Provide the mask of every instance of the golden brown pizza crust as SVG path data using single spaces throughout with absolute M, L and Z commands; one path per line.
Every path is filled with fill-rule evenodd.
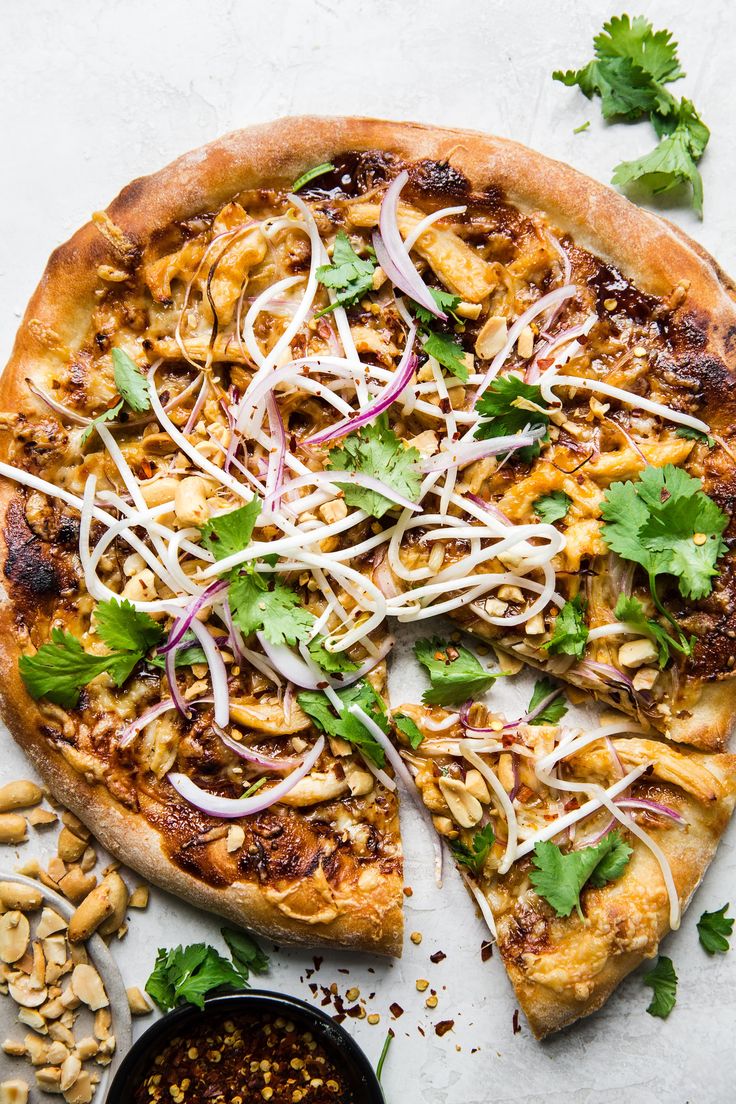
M 39 383 L 84 338 L 98 283 L 98 265 L 124 269 L 140 258 L 142 250 L 174 221 L 215 210 L 239 191 L 273 181 L 289 182 L 310 166 L 351 150 L 382 149 L 409 160 L 449 161 L 478 189 L 498 188 L 524 210 L 543 209 L 562 232 L 571 232 L 577 242 L 617 265 L 644 290 L 665 297 L 682 280 L 689 282 L 688 308 L 704 335 L 705 349 L 728 362 L 736 319 L 733 287 L 709 256 L 672 226 L 568 167 L 511 142 L 471 132 L 365 119 L 302 117 L 282 120 L 240 131 L 184 156 L 154 175 L 134 181 L 108 207 L 54 252 L 26 313 L 0 387 L 0 405 L 7 410 L 43 412 L 23 382 L 30 375 Z M 90 784 L 73 771 L 42 735 L 43 714 L 29 698 L 17 674 L 17 660 L 23 649 L 7 605 L 0 620 L 5 641 L 0 668 L 5 715 L 15 738 L 35 762 L 51 787 L 90 827 L 105 845 L 155 882 L 203 906 L 278 938 L 369 946 L 392 953 L 399 950 L 401 934 L 399 875 L 372 889 L 347 916 L 308 927 L 288 918 L 256 889 L 242 884 L 221 891 L 207 886 L 173 866 L 163 854 L 156 831 L 117 805 L 101 787 Z M 696 729 L 707 746 L 720 746 L 731 721 L 731 683 L 722 683 L 708 693 L 708 711 L 683 724 L 680 737 L 687 741 Z M 682 885 L 696 884 L 713 849 L 705 846 L 693 852 L 691 873 Z M 5 511 L 13 490 L 5 483 L 0 504 Z M 719 427 L 719 410 L 712 410 L 713 426 Z

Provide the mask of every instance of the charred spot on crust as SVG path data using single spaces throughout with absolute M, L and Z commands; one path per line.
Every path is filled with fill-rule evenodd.
M 707 347 L 709 324 L 706 319 L 697 317 L 693 312 L 679 311 L 670 318 L 667 325 L 667 334 L 674 350 L 678 353 L 685 353 L 695 350 L 701 350 Z M 736 340 L 736 332 L 734 332 L 732 340 Z
M 471 191 L 470 184 L 464 174 L 450 165 L 448 161 L 421 160 L 411 167 L 410 175 L 412 187 L 423 196 L 441 198 L 450 197 L 465 198 Z
M 27 524 L 22 501 L 16 497 L 11 501 L 6 514 L 4 533 L 7 549 L 7 555 L 4 567 L 4 575 L 11 583 L 25 591 L 28 598 L 57 597 L 76 586 L 76 576 L 70 565 L 67 553 L 57 546 L 47 543 L 34 534 Z
M 524 969 L 524 955 L 543 953 L 549 946 L 549 921 L 542 911 L 531 904 L 518 902 L 500 946 L 503 958 L 508 961 L 512 961 Z

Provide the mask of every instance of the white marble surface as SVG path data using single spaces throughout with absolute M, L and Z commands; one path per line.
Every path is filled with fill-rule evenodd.
M 550 81 L 550 71 L 587 61 L 593 34 L 617 7 L 594 0 L 492 2 L 488 0 L 272 0 L 265 4 L 242 0 L 97 0 L 0 0 L 0 132 L 4 159 L 0 190 L 0 354 L 6 359 L 18 320 L 51 249 L 133 177 L 155 169 L 176 155 L 235 127 L 293 112 L 358 113 L 475 127 L 522 140 L 605 181 L 616 161 L 642 154 L 654 141 L 648 125 L 606 128 L 596 105 Z M 526 1026 L 512 1034 L 514 1001 L 498 958 L 481 965 L 479 949 L 485 934 L 452 870 L 441 893 L 433 886 L 427 842 L 410 809 L 404 814 L 408 881 L 415 893 L 407 905 L 407 930 L 424 932 L 420 947 L 407 940 L 404 958 L 393 964 L 328 954 L 314 981 L 358 986 L 382 1018 L 379 1027 L 348 1020 L 371 1057 L 379 1052 L 393 1000 L 404 1006 L 384 1080 L 391 1104 L 482 1104 L 505 1101 L 558 1104 L 720 1104 L 736 1097 L 734 1050 L 736 953 L 709 960 L 696 943 L 695 920 L 702 910 L 736 899 L 734 833 L 729 833 L 682 929 L 665 944 L 680 976 L 678 1005 L 666 1023 L 645 1014 L 649 994 L 636 974 L 623 985 L 601 1014 L 541 1046 L 533 1041 Z M 731 234 L 736 155 L 733 126 L 736 91 L 732 44 L 736 35 L 736 7 L 726 2 L 642 2 L 634 7 L 675 32 L 688 76 L 676 89 L 694 99 L 714 133 L 705 162 L 705 219 L 701 225 L 687 209 L 674 207 L 667 213 L 718 255 L 725 268 L 736 272 L 736 242 Z M 216 938 L 217 922 L 157 893 L 147 915 L 134 914 L 129 936 L 114 949 L 129 985 L 144 983 L 157 945 Z M 310 955 L 280 950 L 267 983 L 308 997 L 302 978 Z M 28 773 L 21 755 L 3 734 L 0 781 Z M 425 976 L 439 992 L 439 1007 L 429 1014 L 413 983 Z M 431 1026 L 441 1019 L 455 1019 L 455 1030 L 440 1040 Z M 448 955 L 435 967 L 427 957 L 439 948 Z M 592 126 L 580 136 L 571 131 L 588 118 Z M 520 686 L 510 691 L 518 704 L 528 693 Z M 16 861 L 9 848 L 0 863 Z M 0 1054 L 3 1075 L 9 1060 Z

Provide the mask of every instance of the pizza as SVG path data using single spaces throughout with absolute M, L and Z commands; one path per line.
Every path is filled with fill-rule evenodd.
M 359 119 L 299 118 L 237 132 L 131 184 L 53 255 L 26 313 L 1 384 L 4 650 L 0 664 L 3 711 L 11 731 L 55 792 L 115 855 L 161 886 L 273 938 L 399 954 L 402 935 L 402 856 L 397 795 L 417 801 L 430 823 L 439 859 L 445 839 L 496 937 L 530 1026 L 540 1037 L 599 1007 L 620 979 L 659 946 L 701 879 L 734 806 L 734 759 L 727 752 L 733 690 L 736 568 L 729 529 L 734 487 L 733 286 L 708 255 L 675 228 L 572 170 L 513 143 L 469 132 Z M 431 680 L 422 701 L 390 706 L 385 675 L 401 625 L 417 623 L 416 655 Z M 527 666 L 542 670 L 536 701 L 516 720 L 493 708 L 493 683 Z M 565 699 L 600 703 L 589 729 L 565 727 Z M 489 667 L 469 647 L 474 639 L 498 661 Z

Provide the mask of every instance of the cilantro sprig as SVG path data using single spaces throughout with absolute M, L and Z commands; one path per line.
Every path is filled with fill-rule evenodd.
M 558 916 L 567 917 L 575 909 L 582 920 L 580 894 L 585 884 L 599 888 L 619 878 L 630 861 L 632 850 L 617 830 L 606 835 L 599 843 L 573 851 L 563 852 L 559 846 L 549 841 L 536 843 L 532 860 L 534 867 L 530 874 L 530 881 L 538 895 L 545 899 L 554 909 Z
M 492 826 L 489 822 L 486 826 L 473 833 L 470 846 L 459 840 L 450 842 L 450 848 L 457 863 L 466 867 L 474 874 L 479 874 L 482 870 L 491 848 L 495 841 L 495 834 Z
M 519 434 L 527 428 L 547 427 L 549 423 L 548 406 L 538 385 L 525 383 L 518 375 L 511 373 L 494 379 L 476 405 L 476 410 L 483 419 L 476 428 L 475 437 L 479 440 Z M 541 443 L 547 440 L 546 436 L 541 440 L 536 441 L 532 445 L 516 451 L 515 456 L 527 463 L 540 454 Z
M 708 954 L 725 953 L 730 949 L 729 939 L 732 934 L 734 923 L 734 919 L 725 915 L 726 911 L 729 907 L 728 903 L 713 912 L 704 911 L 697 923 L 699 941 Z
M 528 723 L 533 725 L 557 724 L 566 713 L 568 708 L 564 696 L 560 695 L 549 703 L 546 707 Z M 544 677 L 536 682 L 527 712 L 531 712 L 557 689 L 556 684 L 549 677 Z
M 532 504 L 533 511 L 541 521 L 550 524 L 563 519 L 567 514 L 572 503 L 572 499 L 563 491 L 553 491 L 536 499 Z
M 658 610 L 677 631 L 680 651 L 688 655 L 693 647 L 659 597 L 656 580 L 662 575 L 676 578 L 680 594 L 685 598 L 698 599 L 711 593 L 714 577 L 718 574 L 717 561 L 728 550 L 722 536 L 728 524 L 728 517 L 703 490 L 701 481 L 669 463 L 664 468 L 646 467 L 637 482 L 628 481 L 611 484 L 602 500 L 603 536 L 609 548 L 628 561 L 639 564 L 646 572 L 653 601 Z
M 589 632 L 585 619 L 585 605 L 582 595 L 578 594 L 571 600 L 566 601 L 556 618 L 551 639 L 541 646 L 551 655 L 564 654 L 573 656 L 581 660 L 585 652 Z
M 268 969 L 269 960 L 255 940 L 245 932 L 224 928 L 221 932 L 230 952 L 232 961 L 228 960 L 209 944 L 200 943 L 168 949 L 159 949 L 154 968 L 145 986 L 147 993 L 164 1013 L 181 1003 L 191 1003 L 202 1010 L 205 997 L 214 992 L 223 989 L 239 990 L 248 987 L 250 972 L 263 973 Z
M 367 681 L 361 681 L 336 693 L 340 701 L 339 715 L 325 694 L 320 691 L 303 691 L 297 695 L 299 706 L 312 720 L 319 730 L 330 736 L 343 739 L 355 746 L 378 767 L 385 766 L 385 753 L 383 747 L 349 710 L 351 705 L 358 705 L 384 732 L 388 733 L 389 723 L 381 698 Z
M 459 341 L 451 334 L 437 329 L 437 320 L 431 312 L 416 302 L 412 302 L 412 308 L 419 325 L 421 343 L 426 354 L 437 360 L 439 364 L 462 382 L 467 382 L 469 376 L 465 350 Z M 429 288 L 430 293 L 440 310 L 451 315 L 456 322 L 460 321 L 454 313 L 455 309 L 460 303 L 460 297 L 441 289 Z
M 57 626 L 52 629 L 50 641 L 43 644 L 33 656 L 24 655 L 19 658 L 19 672 L 28 692 L 34 699 L 45 698 L 65 708 L 74 708 L 78 703 L 82 688 L 103 673 L 107 673 L 116 687 L 122 686 L 148 651 L 163 639 L 163 629 L 148 615 L 138 611 L 125 599 L 118 601 L 113 599 L 99 604 L 95 612 L 95 633 L 112 650 L 103 654 L 86 651 L 78 639 L 69 632 Z
M 395 728 L 406 737 L 411 747 L 415 749 L 419 747 L 423 741 L 424 735 L 414 721 L 407 715 L 400 713 L 393 713 L 392 718 Z
M 392 489 L 412 501 L 418 501 L 421 482 L 418 466 L 421 456 L 415 447 L 406 447 L 389 425 L 387 415 L 383 414 L 372 423 L 344 437 L 340 446 L 330 451 L 327 463 L 327 469 L 360 472 L 378 478 Z M 375 490 L 350 484 L 337 484 L 344 492 L 345 502 L 379 519 L 396 504 Z
M 613 182 L 624 187 L 635 183 L 654 194 L 667 192 L 681 184 L 690 185 L 693 206 L 702 218 L 703 200 L 702 180 L 697 166 L 707 146 L 710 133 L 691 101 L 685 98 L 679 100 L 664 86 L 684 76 L 677 53 L 677 46 L 668 30 L 655 31 L 646 17 L 638 16 L 632 19 L 626 14 L 610 19 L 594 40 L 595 58 L 580 70 L 554 71 L 553 78 L 570 87 L 578 86 L 587 98 L 600 96 L 602 113 L 605 119 L 633 121 L 648 116 L 660 141 L 652 152 L 641 158 L 620 164 L 614 169 Z
M 316 273 L 318 281 L 325 287 L 336 292 L 335 302 L 316 313 L 315 317 L 320 317 L 332 311 L 338 306 L 352 306 L 373 287 L 373 276 L 376 266 L 372 255 L 362 259 L 355 251 L 346 233 L 340 230 L 335 238 L 331 263 L 319 267 Z
M 415 658 L 426 668 L 430 681 L 430 688 L 424 692 L 422 699 L 425 704 L 449 705 L 458 704 L 481 695 L 491 688 L 500 674 L 487 671 L 470 651 L 461 645 L 449 644 L 436 637 L 418 640 L 414 645 Z
M 633 627 L 656 644 L 658 651 L 658 660 L 660 668 L 664 668 L 671 658 L 671 650 L 686 655 L 691 655 L 697 638 L 691 636 L 688 641 L 681 632 L 677 640 L 655 619 L 647 617 L 643 607 L 637 598 L 627 596 L 622 594 L 617 601 L 614 613 L 617 619 Z
M 116 347 L 112 349 L 113 376 L 120 398 L 115 405 L 93 418 L 80 435 L 80 444 L 84 446 L 98 426 L 116 419 L 126 404 L 133 413 L 142 413 L 148 411 L 151 406 L 147 380 L 134 360 L 123 349 Z
M 672 961 L 669 957 L 660 955 L 656 964 L 643 978 L 643 983 L 653 989 L 653 997 L 646 1010 L 650 1015 L 660 1018 L 667 1018 L 676 1003 L 677 984 L 678 980 Z

